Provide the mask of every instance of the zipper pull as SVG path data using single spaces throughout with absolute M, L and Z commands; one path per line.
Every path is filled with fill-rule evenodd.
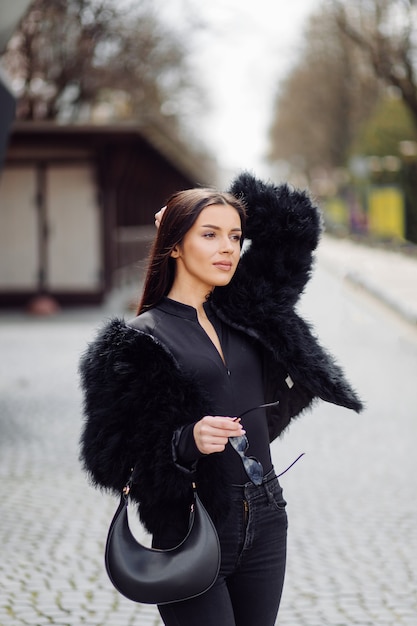
M 248 519 L 248 515 L 249 511 L 248 502 L 245 500 L 243 500 L 244 516 L 244 522 L 245 526 L 246 526 Z

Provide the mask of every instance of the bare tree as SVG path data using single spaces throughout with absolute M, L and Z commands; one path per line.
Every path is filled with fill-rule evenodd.
M 353 0 L 348 3 L 335 0 L 336 18 L 339 29 L 345 35 L 365 53 L 376 75 L 387 84 L 396 87 L 413 117 L 415 126 L 417 127 L 417 4 L 415 0 Z
M 406 237 L 412 241 L 417 242 L 417 162 L 415 156 L 417 129 L 417 0 L 353 0 L 348 3 L 343 3 L 339 0 L 333 0 L 337 16 L 337 23 L 341 33 L 350 39 L 366 56 L 368 63 L 376 75 L 387 85 L 395 88 L 410 113 L 415 132 L 410 132 L 407 143 L 413 146 L 412 156 L 404 154 L 401 173 L 406 202 Z
M 111 104 L 114 116 L 124 118 L 137 118 L 145 113 L 162 114 L 172 120 L 180 116 L 182 94 L 195 95 L 196 89 L 188 73 L 185 48 L 174 33 L 168 31 L 156 17 L 150 1 L 142 0 L 123 9 L 114 0 L 35 0 L 9 44 L 2 61 L 12 79 L 19 98 L 17 116 L 21 119 L 79 119 L 86 110 L 101 103 Z
M 357 50 L 350 40 L 338 31 L 335 21 L 335 11 L 326 5 L 311 17 L 306 33 L 304 47 L 298 63 L 278 91 L 270 134 L 270 159 L 275 160 L 283 159 L 290 162 L 310 179 L 317 168 L 331 170 L 345 164 L 350 144 L 359 126 L 373 107 L 379 91 L 378 84 L 364 60 L 362 52 Z

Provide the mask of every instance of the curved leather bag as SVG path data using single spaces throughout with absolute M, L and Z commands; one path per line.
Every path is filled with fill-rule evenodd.
M 127 512 L 128 498 L 124 493 L 109 529 L 105 552 L 105 563 L 107 572 L 112 583 L 121 594 L 136 602 L 154 604 L 163 604 L 175 602 L 198 596 L 208 590 L 214 583 L 218 575 L 220 564 L 220 547 L 217 533 L 212 521 L 194 490 L 194 503 L 190 515 L 190 523 L 188 533 L 182 542 L 173 548 L 166 550 L 148 548 L 139 543 L 129 529 Z

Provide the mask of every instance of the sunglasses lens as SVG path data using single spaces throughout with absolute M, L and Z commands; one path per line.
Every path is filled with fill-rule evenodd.
M 263 481 L 263 469 L 261 463 L 252 457 L 242 457 L 243 462 L 246 472 L 251 480 L 252 483 L 256 485 L 261 485 Z
M 243 435 L 241 436 L 228 438 L 231 444 L 241 457 L 245 470 L 252 483 L 256 485 L 262 484 L 263 478 L 263 468 L 260 462 L 253 457 L 247 457 L 245 453 L 249 446 L 247 436 Z
M 244 435 L 240 435 L 242 436 L 230 437 L 229 440 L 234 449 L 240 454 L 244 454 L 248 448 L 249 443 L 247 437 Z

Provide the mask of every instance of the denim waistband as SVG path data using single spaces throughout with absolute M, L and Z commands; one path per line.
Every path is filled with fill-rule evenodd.
M 244 484 L 232 484 L 231 487 L 234 491 L 256 490 L 260 488 L 264 485 L 274 480 L 278 480 L 274 469 L 271 469 L 263 478 L 261 485 L 255 485 L 250 481 Z

